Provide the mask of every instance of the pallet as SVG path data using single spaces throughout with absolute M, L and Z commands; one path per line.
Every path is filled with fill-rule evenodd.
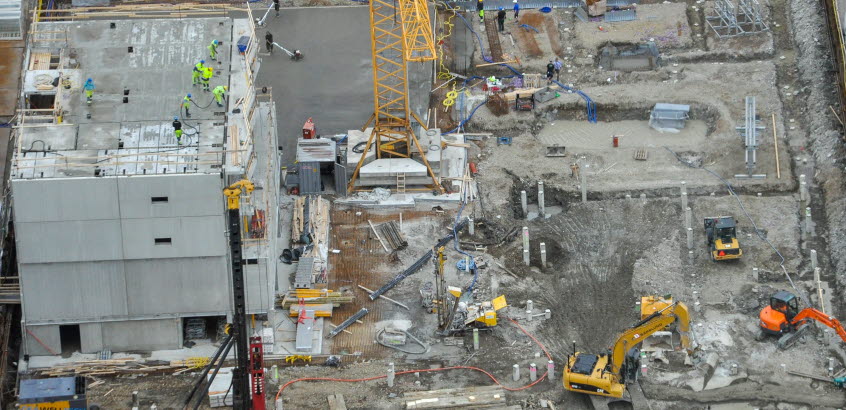
M 648 157 L 648 152 L 645 148 L 640 148 L 635 151 L 634 155 L 634 159 L 637 160 L 642 161 L 646 161 Z

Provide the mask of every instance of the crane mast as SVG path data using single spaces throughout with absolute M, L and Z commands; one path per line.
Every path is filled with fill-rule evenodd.
M 374 112 L 362 130 L 372 122 L 373 130 L 367 141 L 364 151 L 349 182 L 348 191 L 355 191 L 355 184 L 365 160 L 366 154 L 375 144 L 375 152 L 377 159 L 388 158 L 411 158 L 412 149 L 416 149 L 434 185 L 442 192 L 438 180 L 426 159 L 425 154 L 411 127 L 412 117 L 425 128 L 425 124 L 409 109 L 407 67 L 409 62 L 421 62 L 432 61 L 437 58 L 429 12 L 429 6 L 425 0 L 371 0 L 370 5 L 370 18 L 374 95 Z

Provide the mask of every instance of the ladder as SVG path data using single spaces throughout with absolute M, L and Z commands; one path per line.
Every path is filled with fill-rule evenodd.
M 405 193 L 406 191 L 406 184 L 405 186 L 406 179 L 406 175 L 403 173 L 399 174 L 397 174 L 397 182 L 396 184 L 398 193 Z

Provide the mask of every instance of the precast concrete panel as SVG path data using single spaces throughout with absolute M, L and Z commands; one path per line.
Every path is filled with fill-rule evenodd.
M 180 319 L 163 319 L 159 320 L 142 320 L 111 322 L 102 322 L 103 347 L 114 351 L 139 350 L 148 351 L 180 348 L 179 325 Z
M 124 259 L 122 244 L 121 226 L 119 220 L 88 220 L 80 221 L 15 223 L 15 237 L 17 248 L 17 256 L 19 264 L 116 260 Z M 15 212 L 20 210 L 16 205 Z
M 268 311 L 271 297 L 268 286 L 268 277 L 269 273 L 264 259 L 257 264 L 245 265 L 244 269 L 245 291 L 245 295 L 248 312 Z
M 199 314 L 229 311 L 229 289 L 225 257 L 206 257 L 202 258 L 185 258 L 126 261 L 127 300 L 130 315 L 168 314 L 172 313 L 189 314 Z
M 81 353 L 98 353 L 104 349 L 101 323 L 81 323 L 79 325 L 80 331 Z
M 224 211 L 223 186 L 219 175 L 188 174 L 186 175 L 166 175 L 134 176 L 118 179 L 118 186 L 121 218 L 125 219 L 142 218 L 153 218 L 191 216 L 208 216 L 223 215 Z
M 23 288 L 25 318 L 28 322 L 58 320 L 89 320 L 112 316 L 127 316 L 126 287 L 124 272 L 124 262 L 119 261 L 40 264 L 19 264 L 19 273 Z
M 15 222 L 41 222 L 116 219 L 120 217 L 117 199 L 117 181 L 113 178 L 64 178 L 56 179 L 12 180 L 13 205 L 15 210 Z
M 55 325 L 38 326 L 26 325 L 26 330 L 24 336 L 26 348 L 26 354 L 33 356 L 44 356 L 57 354 L 61 354 L 61 344 L 59 326 Z
M 223 216 L 212 216 L 139 219 L 122 220 L 123 234 L 123 244 L 125 259 L 187 258 L 192 257 L 217 256 L 226 254 L 225 232 Z

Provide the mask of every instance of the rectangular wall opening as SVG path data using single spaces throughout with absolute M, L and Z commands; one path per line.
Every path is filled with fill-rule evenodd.
M 70 357 L 75 352 L 79 352 L 81 349 L 81 337 L 80 328 L 78 324 L 72 325 L 59 325 L 61 350 L 62 357 Z
M 30 94 L 27 99 L 28 103 L 30 109 L 53 109 L 55 102 L 55 94 Z
M 219 342 L 226 338 L 225 330 L 226 320 L 226 316 L 207 316 L 205 317 L 199 317 L 183 318 L 183 324 L 184 346 L 190 348 L 197 344 L 206 344 Z
M 167 203 L 169 199 L 167 196 L 153 196 L 155 197 L 151 197 L 151 201 L 153 204 L 160 203 Z
M 172 238 L 166 237 L 162 238 L 154 238 L 154 241 L 155 245 L 171 245 L 172 243 Z

